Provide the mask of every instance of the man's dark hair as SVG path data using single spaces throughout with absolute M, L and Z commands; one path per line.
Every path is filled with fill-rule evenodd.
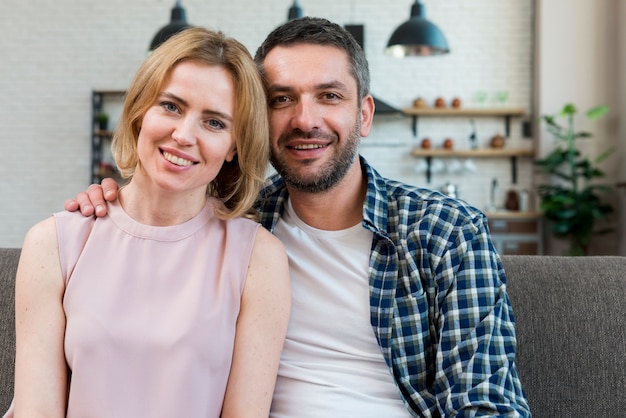
M 345 28 L 326 19 L 311 17 L 304 17 L 286 22 L 271 32 L 257 50 L 255 56 L 255 61 L 264 80 L 265 74 L 263 63 L 268 53 L 276 46 L 282 46 L 286 47 L 301 44 L 312 44 L 335 47 L 345 51 L 349 59 L 351 72 L 356 81 L 360 101 L 365 95 L 369 94 L 370 78 L 368 64 L 362 49 L 354 38 Z

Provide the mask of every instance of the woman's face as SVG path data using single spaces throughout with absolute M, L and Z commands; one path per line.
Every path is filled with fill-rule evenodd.
M 170 192 L 200 190 L 204 193 L 207 185 L 214 179 L 225 161 L 231 161 L 236 153 L 233 134 L 235 93 L 232 75 L 221 66 L 209 65 L 191 61 L 186 61 L 176 65 L 171 72 L 155 102 L 146 112 L 141 122 L 137 148 L 141 168 L 134 175 L 146 175 L 157 188 Z

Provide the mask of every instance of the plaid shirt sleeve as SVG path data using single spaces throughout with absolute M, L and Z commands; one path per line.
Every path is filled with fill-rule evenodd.
M 479 216 L 468 220 L 451 222 L 448 243 L 426 263 L 430 268 L 430 272 L 426 273 L 427 281 L 434 290 L 429 292 L 434 305 L 432 326 L 439 343 L 434 356 L 436 366 L 434 372 L 435 393 L 438 411 L 447 416 L 477 416 L 486 415 L 509 416 L 530 416 L 514 362 L 516 344 L 513 313 L 506 291 L 504 270 L 490 240 L 484 216 Z
M 386 359 L 409 411 L 414 416 L 476 417 L 481 416 L 527 417 L 531 414 L 514 363 L 516 343 L 512 308 L 506 292 L 505 275 L 500 259 L 491 242 L 484 214 L 468 205 L 424 189 L 418 189 L 377 177 L 374 171 L 365 207 L 366 225 L 375 232 L 370 265 L 372 324 Z

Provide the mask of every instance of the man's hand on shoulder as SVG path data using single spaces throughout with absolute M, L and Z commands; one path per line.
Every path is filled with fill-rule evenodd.
M 117 198 L 119 186 L 112 178 L 104 178 L 101 184 L 91 184 L 86 191 L 78 193 L 75 199 L 68 199 L 64 205 L 65 210 L 70 211 L 75 211 L 79 210 L 83 216 L 92 216 L 101 217 L 107 214 L 106 201 L 115 201 Z

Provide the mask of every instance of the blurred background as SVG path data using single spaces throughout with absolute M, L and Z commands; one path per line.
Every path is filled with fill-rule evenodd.
M 373 96 L 391 106 L 388 112 L 377 112 L 371 135 L 362 141 L 360 151 L 384 176 L 453 194 L 487 212 L 499 251 L 506 253 L 534 253 L 559 254 L 563 245 L 550 234 L 538 207 L 537 185 L 550 180 L 537 175 L 533 163 L 553 150 L 555 140 L 538 120 L 539 115 L 558 113 L 566 103 L 574 103 L 580 112 L 576 128 L 594 133 L 592 138 L 581 142 L 581 151 L 592 157 L 613 146 L 616 151 L 602 163 L 606 182 L 618 187 L 606 197 L 616 209 L 609 220 L 615 231 L 592 242 L 590 254 L 616 254 L 623 250 L 624 220 L 623 196 L 626 179 L 626 125 L 626 2 L 619 0 L 421 0 L 426 18 L 440 29 L 448 43 L 449 54 L 399 58 L 384 53 L 393 31 L 410 17 L 413 1 L 407 0 L 303 0 L 296 2 L 304 15 L 321 17 L 356 28 L 370 64 Z M 105 132 L 114 128 L 123 96 L 110 92 L 125 91 L 158 30 L 169 23 L 175 0 L 1 0 L 0 11 L 0 99 L 3 104 L 0 115 L 0 247 L 20 247 L 30 225 L 63 208 L 63 202 L 108 172 L 111 162 L 106 133 L 101 132 L 95 117 L 100 109 L 110 116 Z M 287 20 L 292 0 L 203 0 L 180 0 L 189 24 L 219 29 L 241 41 L 253 54 L 269 31 Z M 450 109 L 454 98 L 468 114 L 420 113 L 414 106 L 433 108 L 438 98 Z M 504 149 L 514 154 L 470 154 L 473 144 L 480 150 L 490 150 L 494 136 L 504 137 Z M 585 110 L 601 103 L 610 106 L 610 112 L 599 121 L 585 119 Z M 455 155 L 419 154 L 427 137 L 433 152 L 440 152 L 449 137 Z M 523 205 L 511 213 L 506 210 L 508 193 L 513 191 Z

